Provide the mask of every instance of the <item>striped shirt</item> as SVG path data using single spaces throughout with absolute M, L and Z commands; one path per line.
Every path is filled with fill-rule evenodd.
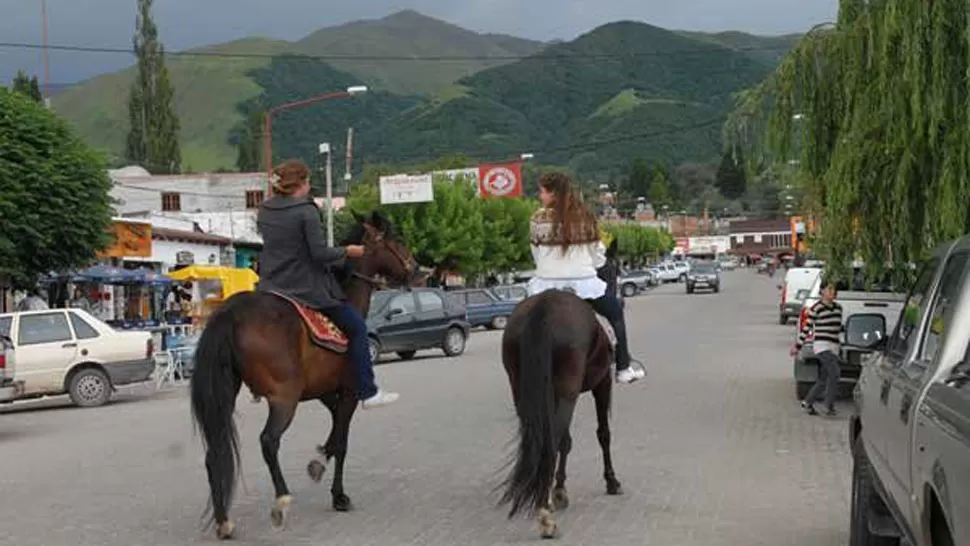
M 800 349 L 804 344 L 809 333 L 813 333 L 813 346 L 817 349 L 816 353 L 822 350 L 831 350 L 837 354 L 840 344 L 840 335 L 842 331 L 842 322 L 843 316 L 842 307 L 836 302 L 827 305 L 821 300 L 811 306 L 807 314 L 807 319 L 797 338 L 796 348 Z

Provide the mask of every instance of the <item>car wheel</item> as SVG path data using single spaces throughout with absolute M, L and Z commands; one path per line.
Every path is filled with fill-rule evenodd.
M 795 390 L 796 396 L 799 401 L 804 400 L 814 384 L 813 382 L 797 381 L 795 386 Z
M 850 546 L 899 546 L 900 542 L 898 538 L 874 536 L 869 527 L 871 517 L 882 502 L 874 487 L 869 462 L 860 436 L 856 441 L 853 451 L 853 464 L 850 525 Z M 890 517 L 886 513 L 883 517 Z
M 492 318 L 490 325 L 490 329 L 497 330 L 504 330 L 507 324 L 508 317 L 502 316 Z
M 624 283 L 621 290 L 623 297 L 632 297 L 636 295 L 637 289 L 635 284 L 631 283 Z
M 715 293 L 719 293 L 720 289 L 719 285 L 715 285 L 713 288 L 713 292 Z
M 69 383 L 68 392 L 73 403 L 80 407 L 93 407 L 102 405 L 107 402 L 111 394 L 111 383 L 106 373 L 97 368 L 86 368 L 74 374 Z
M 376 338 L 370 337 L 368 339 L 368 344 L 369 352 L 372 362 L 376 364 L 380 358 L 381 350 L 381 346 L 379 341 Z
M 416 354 L 416 350 L 409 350 L 405 351 L 398 351 L 397 354 L 402 360 L 410 360 L 414 358 Z
M 458 356 L 464 353 L 466 345 L 466 336 L 463 330 L 457 327 L 452 327 L 446 333 L 442 348 L 444 353 L 450 357 Z

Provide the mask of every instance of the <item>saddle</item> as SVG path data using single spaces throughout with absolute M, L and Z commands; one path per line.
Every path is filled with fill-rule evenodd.
M 340 354 L 345 354 L 348 349 L 349 340 L 346 336 L 327 316 L 316 310 L 306 306 L 287 296 L 277 292 L 270 292 L 291 304 L 295 309 L 308 329 L 311 341 L 319 347 Z

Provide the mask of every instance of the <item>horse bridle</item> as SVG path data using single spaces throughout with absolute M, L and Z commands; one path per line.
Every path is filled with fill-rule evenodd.
M 381 245 L 395 257 L 399 261 L 406 271 L 410 271 L 414 268 L 415 263 L 412 259 L 405 257 L 395 248 L 387 244 L 383 234 L 377 232 L 371 228 L 367 228 L 368 234 L 372 236 L 375 245 Z M 365 275 L 354 270 L 351 276 L 365 281 L 379 289 L 386 289 L 390 287 L 388 283 L 382 279 L 372 276 Z M 365 245 L 365 253 L 367 246 Z

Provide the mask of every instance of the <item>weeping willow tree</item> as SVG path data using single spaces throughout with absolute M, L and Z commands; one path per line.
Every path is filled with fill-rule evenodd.
M 911 269 L 899 266 L 919 261 L 938 244 L 967 232 L 970 227 L 970 109 L 967 96 L 970 73 L 970 9 L 966 0 L 841 0 L 838 21 L 811 29 L 767 80 L 738 96 L 737 105 L 726 126 L 726 142 L 743 145 L 753 162 L 764 164 L 798 159 L 807 197 L 804 205 L 820 226 L 816 246 L 837 274 L 844 274 L 854 258 L 863 260 L 870 276 L 880 275 L 888 265 L 897 274 Z

